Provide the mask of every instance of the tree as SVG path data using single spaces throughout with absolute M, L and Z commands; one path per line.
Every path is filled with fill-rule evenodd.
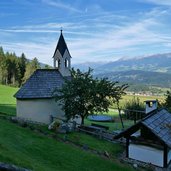
M 165 95 L 166 99 L 165 97 L 165 102 L 161 105 L 164 107 L 166 107 L 171 113 L 171 91 L 167 91 Z
M 52 69 L 52 67 L 46 64 L 43 69 Z
M 5 55 L 2 47 L 0 47 L 0 83 L 5 84 L 6 81 L 5 80 L 7 74 L 5 73 L 7 73 L 6 70 L 6 66 Z
M 145 107 L 143 103 L 143 102 L 140 101 L 139 97 L 135 97 L 135 95 L 132 99 L 126 102 L 124 107 L 127 111 L 128 109 L 129 115 L 125 116 L 128 118 L 126 119 L 130 119 L 134 120 L 143 118 L 145 115 L 142 114 L 141 111 L 145 111 Z M 141 112 L 136 112 L 139 111 Z
M 23 79 L 26 69 L 26 65 L 28 61 L 26 58 L 25 54 L 23 53 L 22 52 L 21 56 L 18 61 L 20 72 L 19 86 L 20 84 L 21 86 L 22 80 Z
M 60 101 L 62 106 L 62 108 L 65 112 L 67 119 L 69 119 L 78 115 L 82 118 L 82 124 L 84 124 L 84 120 L 88 115 L 93 114 L 99 112 L 107 112 L 109 107 L 112 103 L 117 101 L 121 98 L 121 94 L 124 94 L 124 91 L 126 87 L 125 85 L 120 86 L 116 84 L 119 82 L 111 82 L 107 79 L 106 78 L 100 79 L 100 80 L 96 78 L 94 79 L 91 73 L 92 73 L 92 69 L 90 69 L 86 72 L 82 73 L 79 69 L 75 71 L 73 68 L 71 71 L 71 79 L 69 80 L 65 80 L 65 82 L 62 88 L 61 89 L 57 89 L 54 91 L 54 95 L 56 95 L 56 101 Z
M 34 58 L 32 61 L 27 63 L 26 65 L 26 69 L 23 80 L 23 83 L 32 75 L 35 70 L 40 68 L 40 65 L 37 59 L 38 58 Z

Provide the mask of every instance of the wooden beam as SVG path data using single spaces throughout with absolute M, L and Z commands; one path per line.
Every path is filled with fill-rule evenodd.
M 163 167 L 166 168 L 167 168 L 168 163 L 167 159 L 168 161 L 168 148 L 166 144 L 164 144 L 164 148 L 163 159 Z
M 126 156 L 128 159 L 129 155 L 129 137 L 126 137 Z

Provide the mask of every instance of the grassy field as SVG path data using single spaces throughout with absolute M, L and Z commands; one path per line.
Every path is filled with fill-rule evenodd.
M 59 171 L 68 170 L 75 171 L 84 170 L 88 171 L 89 170 L 97 170 L 101 171 L 106 170 L 130 171 L 133 169 L 121 163 L 116 159 L 119 152 L 123 151 L 123 147 L 118 144 L 114 144 L 107 142 L 103 140 L 99 140 L 94 137 L 87 135 L 79 133 L 72 133 L 67 135 L 67 139 L 73 142 L 82 146 L 86 145 L 89 148 L 97 151 L 100 153 L 108 152 L 112 158 L 112 160 L 108 160 L 99 156 L 84 150 L 75 146 L 71 144 L 57 141 L 51 138 L 46 137 L 36 132 L 31 131 L 30 129 L 21 127 L 17 125 L 6 120 L 0 119 L 0 162 L 4 162 L 14 164 L 23 167 L 38 171 L 50 171 L 61 170 Z M 6 86 L 0 85 L 0 113 L 11 115 L 16 115 L 16 101 L 13 96 L 18 89 Z M 64 135 L 58 135 L 62 138 Z
M 13 96 L 16 92 L 19 89 L 17 88 L 10 87 L 8 86 L 0 85 L 0 112 L 3 113 L 14 115 L 16 115 L 16 100 Z M 164 100 L 164 97 L 162 96 L 136 96 L 134 97 L 139 97 L 141 102 L 144 102 L 146 100 L 151 100 L 158 99 L 159 101 L 159 102 Z M 123 108 L 124 108 L 125 103 L 130 100 L 135 96 L 132 95 L 125 95 L 127 96 L 123 96 L 123 100 L 122 98 L 120 102 L 120 107 Z M 115 106 L 117 105 L 113 104 L 110 109 L 108 113 L 106 114 L 110 115 L 114 115 L 117 116 L 118 114 L 117 110 L 114 110 L 112 109 L 117 107 Z
M 91 149 L 95 150 L 102 153 L 106 151 L 109 153 L 113 160 L 108 160 L 98 156 L 94 154 L 77 147 L 69 143 L 60 142 L 42 135 L 38 133 L 34 132 L 27 128 L 23 128 L 17 125 L 6 120 L 0 119 L 0 161 L 15 164 L 19 166 L 28 168 L 34 170 L 39 171 L 68 170 L 75 171 L 84 170 L 88 171 L 89 170 L 93 171 L 94 170 L 109 170 L 128 171 L 133 169 L 121 163 L 117 160 L 117 156 L 119 152 L 123 151 L 123 147 L 119 144 L 112 144 L 112 143 L 97 139 L 88 135 L 77 133 L 68 134 L 67 139 L 73 142 L 82 146 L 86 145 Z M 13 96 L 18 89 L 6 86 L 0 85 L 0 113 L 3 113 L 11 115 L 16 115 L 16 101 Z M 99 123 L 103 125 L 109 126 L 111 131 L 114 130 L 121 129 L 121 124 L 119 119 L 117 119 L 118 114 L 117 110 L 112 109 L 116 106 L 112 106 L 108 114 L 115 117 L 115 122 L 109 123 Z M 125 101 L 126 102 L 134 97 L 126 95 L 121 101 L 121 106 L 124 106 Z M 162 100 L 162 97 L 147 97 L 141 96 L 140 99 L 142 101 L 152 99 L 157 99 Z M 128 121 L 124 123 L 126 128 L 132 124 L 132 121 Z M 86 119 L 85 124 L 89 125 L 93 122 Z M 65 135 L 57 135 L 61 138 Z
M 119 118 L 113 122 L 97 122 L 91 121 L 87 119 L 85 121 L 85 125 L 91 125 L 92 123 L 99 124 L 104 126 L 108 126 L 109 127 L 109 131 L 119 130 L 123 129 L 121 123 L 120 119 Z M 130 120 L 123 120 L 124 128 L 125 129 L 129 127 L 134 124 L 134 121 Z
M 17 125 L 6 120 L 0 119 L 0 161 L 15 164 L 19 166 L 31 169 L 35 171 L 54 171 L 58 170 L 63 171 L 67 170 L 72 171 L 81 171 L 79 170 L 86 171 L 97 171 L 95 170 L 104 171 L 108 170 L 127 171 L 131 171 L 131 168 L 120 163 L 116 160 L 108 160 L 104 158 L 98 156 L 82 149 L 66 143 L 57 141 L 32 131 L 27 128 L 23 128 Z M 107 150 L 111 153 L 115 154 L 121 150 L 121 146 L 117 144 L 113 144 L 106 142 L 94 139 L 92 141 L 92 137 L 87 138 L 87 135 L 84 136 L 79 141 L 86 143 L 91 147 L 101 148 Z M 75 135 L 73 135 L 72 139 L 76 139 Z
M 14 115 L 16 114 L 16 100 L 13 96 L 16 92 L 19 89 L 17 88 L 10 87 L 8 86 L 0 85 L 0 113 L 2 113 Z
M 164 101 L 164 96 L 147 96 L 133 95 L 127 95 L 123 96 L 123 97 L 120 101 L 120 107 L 123 108 L 124 108 L 125 103 L 129 101 L 135 97 L 136 99 L 138 97 L 140 100 L 140 102 L 143 102 L 147 100 L 156 100 L 156 99 L 160 102 Z M 116 108 L 116 105 L 114 104 L 110 107 L 112 108 Z

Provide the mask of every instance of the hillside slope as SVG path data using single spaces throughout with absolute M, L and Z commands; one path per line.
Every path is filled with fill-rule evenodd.
M 109 160 L 105 160 L 98 156 L 89 152 L 85 151 L 80 148 L 76 147 L 73 145 L 58 141 L 43 135 L 41 135 L 26 128 L 21 127 L 17 125 L 6 120 L 0 119 L 0 161 L 17 165 L 23 167 L 31 169 L 35 171 L 55 171 L 59 170 L 62 171 L 74 171 L 78 170 L 87 171 L 97 171 L 95 170 L 103 171 L 108 170 L 108 171 L 112 170 L 125 171 L 131 170 L 131 169 L 118 162 L 115 163 Z M 114 149 L 115 147 L 114 143 L 113 145 Z
M 126 83 L 137 84 L 142 84 L 150 86 L 165 87 L 169 88 L 170 86 L 171 88 L 171 74 L 167 73 L 154 72 L 148 71 L 132 70 L 128 70 L 130 71 L 111 72 L 99 74 L 95 75 L 98 77 L 107 77 L 111 80 L 113 81 L 117 81 Z
M 0 85 L 0 113 L 8 114 L 12 115 L 16 115 L 16 100 L 13 96 L 16 92 L 18 89 L 19 88 L 9 87 L 11 86 Z
M 102 73 L 116 71 L 123 71 L 134 70 L 151 71 L 160 72 L 171 73 L 171 53 L 166 53 L 168 54 L 158 54 L 150 56 L 140 58 L 122 59 L 112 62 L 105 64 L 97 68 L 95 68 L 95 73 Z

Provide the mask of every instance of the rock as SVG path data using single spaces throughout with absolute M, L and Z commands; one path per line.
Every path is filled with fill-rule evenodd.
M 134 168 L 138 168 L 138 164 L 134 163 L 133 166 Z
M 106 151 L 104 151 L 104 155 L 109 158 L 110 156 L 108 152 Z
M 88 150 L 88 145 L 84 144 L 83 147 L 84 150 Z
M 20 168 L 14 165 L 3 163 L 0 162 L 0 170 L 5 171 L 32 171 L 27 169 L 23 168 Z

